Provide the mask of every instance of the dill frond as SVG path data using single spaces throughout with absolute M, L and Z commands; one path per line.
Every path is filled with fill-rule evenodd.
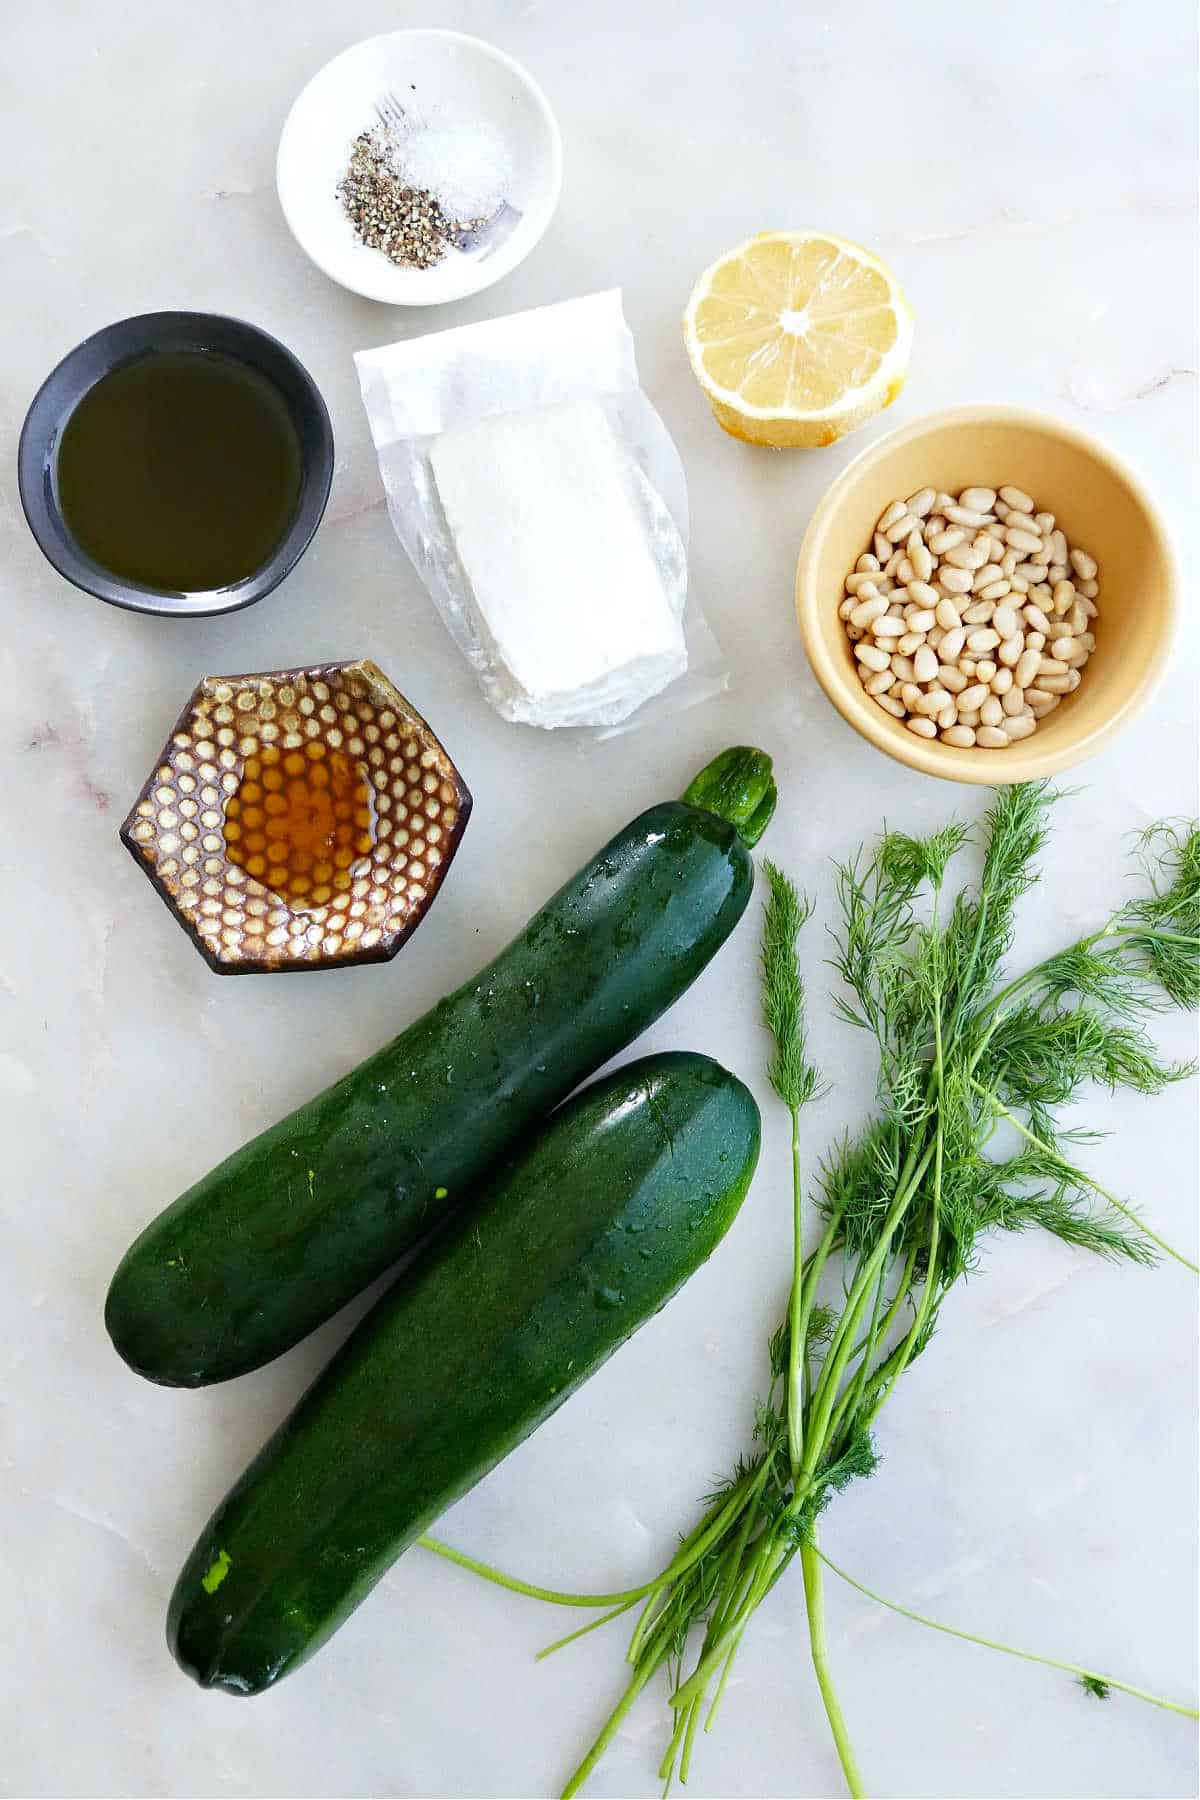
M 764 1021 L 775 1041 L 775 1052 L 768 1069 L 768 1077 L 779 1098 L 791 1111 L 797 1111 L 817 1096 L 822 1086 L 817 1070 L 808 1058 L 804 992 L 796 948 L 798 936 L 812 909 L 811 903 L 771 861 L 762 863 L 770 891 L 765 911 L 761 955 Z

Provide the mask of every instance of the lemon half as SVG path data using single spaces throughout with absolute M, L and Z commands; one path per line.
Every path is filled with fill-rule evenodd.
M 763 232 L 723 256 L 699 277 L 684 316 L 684 338 L 694 372 L 721 427 L 739 439 L 775 447 L 815 447 L 832 443 L 890 404 L 904 386 L 913 332 L 913 314 L 893 273 L 861 247 L 823 232 Z

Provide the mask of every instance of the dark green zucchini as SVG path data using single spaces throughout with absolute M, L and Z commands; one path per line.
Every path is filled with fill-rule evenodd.
M 737 1213 L 757 1161 L 761 1123 L 754 1098 L 737 1079 L 701 1055 L 667 1054 L 643 1059 L 603 1079 L 564 1105 L 507 1165 L 490 1175 L 471 1206 L 420 1256 L 373 1309 L 218 1508 L 184 1567 L 169 1606 L 168 1641 L 182 1668 L 203 1685 L 250 1695 L 270 1685 L 310 1656 L 362 1600 L 398 1555 L 546 1418 L 681 1286 L 714 1249 Z
M 240 1375 L 287 1350 L 377 1277 L 461 1202 L 469 1185 L 530 1126 L 643 1031 L 682 994 L 724 942 L 745 909 L 754 882 L 751 859 L 735 825 L 717 814 L 728 784 L 720 780 L 703 804 L 663 803 L 637 817 L 559 891 L 492 963 L 350 1074 L 226 1159 L 151 1223 L 127 1252 L 111 1283 L 104 1318 L 118 1352 L 137 1372 L 164 1384 L 196 1386 Z M 760 801 L 774 793 L 769 760 L 761 753 L 748 773 L 739 750 L 738 804 L 744 809 L 756 781 Z

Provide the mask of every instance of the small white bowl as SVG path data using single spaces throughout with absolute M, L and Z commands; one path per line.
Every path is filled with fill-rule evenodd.
M 543 92 L 518 63 L 486 42 L 447 29 L 404 30 L 361 41 L 327 63 L 297 97 L 283 128 L 277 158 L 277 188 L 285 218 L 300 247 L 323 272 L 351 291 L 391 305 L 426 306 L 459 299 L 488 287 L 517 266 L 540 240 L 553 214 L 561 186 L 562 152 L 559 128 Z M 487 125 L 504 145 L 511 176 L 508 203 L 520 216 L 498 242 L 470 251 L 453 250 L 429 269 L 403 269 L 359 241 L 336 193 L 356 136 L 378 124 L 376 108 L 390 93 L 404 109 L 442 124 Z

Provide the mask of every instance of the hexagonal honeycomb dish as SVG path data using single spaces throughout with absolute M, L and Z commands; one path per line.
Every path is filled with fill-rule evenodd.
M 472 796 L 429 725 L 372 662 L 363 660 L 259 674 L 206 677 L 195 690 L 121 829 L 121 838 L 213 969 L 222 974 L 324 969 L 392 958 L 419 923 L 437 893 L 469 818 Z M 238 789 L 247 759 L 276 747 L 282 756 L 317 742 L 352 759 L 370 784 L 373 814 L 371 850 L 348 868 L 349 885 L 322 905 L 300 905 L 288 900 L 230 860 L 225 835 L 227 801 Z

